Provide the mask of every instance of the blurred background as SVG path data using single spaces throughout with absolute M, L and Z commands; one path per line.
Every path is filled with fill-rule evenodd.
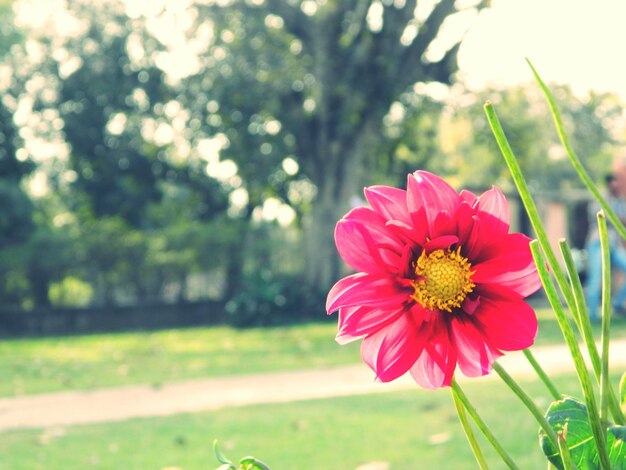
M 345 269 L 335 253 L 333 225 L 350 207 L 362 203 L 362 186 L 373 184 L 404 186 L 407 173 L 421 168 L 445 176 L 453 185 L 481 191 L 496 183 L 512 195 L 512 185 L 482 112 L 483 100 L 492 99 L 538 200 L 549 210 L 556 204 L 561 232 L 582 248 L 586 231 L 586 197 L 559 144 L 544 102 L 523 59 L 529 55 L 546 80 L 551 81 L 576 152 L 599 182 L 626 138 L 623 96 L 624 70 L 610 47 L 617 47 L 618 13 L 612 3 L 571 5 L 567 2 L 410 1 L 258 0 L 105 0 L 3 0 L 0 8 L 0 331 L 5 335 L 65 333 L 221 323 L 247 327 L 324 318 L 324 295 Z M 523 216 L 516 212 L 514 226 L 527 231 Z M 567 11 L 567 21 L 556 21 Z

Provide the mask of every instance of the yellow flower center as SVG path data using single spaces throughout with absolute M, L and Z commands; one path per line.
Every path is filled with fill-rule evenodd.
M 418 259 L 414 262 L 415 278 L 413 282 L 414 292 L 410 297 L 429 310 L 444 310 L 452 313 L 452 309 L 460 307 L 467 295 L 472 292 L 475 285 L 470 278 L 474 273 L 468 260 L 460 254 L 460 246 L 455 251 L 439 249 L 434 251 L 427 255 L 424 249 Z

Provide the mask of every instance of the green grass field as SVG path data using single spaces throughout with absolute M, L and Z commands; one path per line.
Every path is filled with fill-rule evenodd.
M 219 467 L 212 450 L 212 439 L 219 439 L 224 453 L 234 460 L 250 454 L 270 464 L 273 470 L 351 470 L 362 464 L 375 461 L 388 462 L 393 470 L 405 469 L 466 470 L 478 468 L 456 418 L 449 390 L 426 391 L 417 388 L 409 391 L 268 405 L 261 405 L 161 418 L 134 419 L 123 422 L 39 430 L 5 432 L 0 438 L 0 468 L 13 470 L 88 469 L 210 469 Z M 518 400 L 502 383 L 496 380 L 476 380 L 462 385 L 475 406 L 522 470 L 547 468 L 537 443 L 537 426 Z M 543 409 L 551 400 L 540 382 L 521 382 Z M 574 375 L 554 379 L 563 392 L 569 392 L 579 396 Z M 482 445 L 492 469 L 506 468 L 486 442 Z
M 114 469 L 210 469 L 218 466 L 212 451 L 212 439 L 219 439 L 225 453 L 235 460 L 250 454 L 269 462 L 274 470 L 299 469 L 349 470 L 372 461 L 388 462 L 392 469 L 475 469 L 476 465 L 454 413 L 449 390 L 425 391 L 417 387 L 411 391 L 226 409 L 212 412 L 130 420 L 116 423 L 5 432 L 0 434 L 0 469 L 76 469 L 91 468 Z M 222 327 L 153 332 L 2 341 L 0 345 L 0 393 L 5 395 L 114 386 L 135 383 L 161 383 L 193 378 L 270 371 L 315 368 L 360 362 L 357 343 L 341 347 L 333 341 L 336 327 L 331 322 L 277 328 L 241 330 Z M 537 444 L 537 425 L 501 382 L 482 379 L 463 385 L 467 393 L 522 469 L 546 468 Z M 538 345 L 562 343 L 561 335 L 551 312 L 541 309 Z M 550 400 L 542 385 L 537 381 L 524 384 L 541 407 L 546 408 Z M 574 375 L 555 378 L 564 391 L 580 397 Z M 626 338 L 626 320 L 616 319 L 612 328 L 615 337 Z M 493 468 L 504 468 L 497 457 L 485 443 L 484 450 Z
M 184 329 L 146 332 L 0 341 L 0 396 L 12 396 L 55 391 L 89 389 L 136 384 L 160 384 L 190 379 L 270 371 L 317 368 L 355 363 L 360 362 L 358 342 L 340 347 L 334 340 L 336 325 L 332 322 L 263 329 L 259 328 L 242 330 L 225 327 Z M 563 342 L 560 331 L 550 310 L 539 310 L 540 327 L 536 345 L 542 345 Z M 626 319 L 618 318 L 613 321 L 612 333 L 616 337 L 626 337 Z M 599 325 L 593 325 L 599 337 Z

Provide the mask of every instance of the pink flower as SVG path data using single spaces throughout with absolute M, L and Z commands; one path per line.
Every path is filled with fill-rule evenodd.
M 532 346 L 537 330 L 537 320 L 533 310 L 523 299 L 541 287 L 529 247 L 529 238 L 519 233 L 509 233 L 509 207 L 503 194 L 496 186 L 477 197 L 469 191 L 457 192 L 442 179 L 428 172 L 418 171 L 408 176 L 407 190 L 375 185 L 364 190 L 370 207 L 356 207 L 336 224 L 335 239 L 339 253 L 346 263 L 359 272 L 339 280 L 329 292 L 326 307 L 328 313 L 339 311 L 338 343 L 343 344 L 362 338 L 361 353 L 363 359 L 383 382 L 394 380 L 409 371 L 416 382 L 427 389 L 449 386 L 457 365 L 466 376 L 481 376 L 490 372 L 494 361 L 506 351 L 520 350 Z

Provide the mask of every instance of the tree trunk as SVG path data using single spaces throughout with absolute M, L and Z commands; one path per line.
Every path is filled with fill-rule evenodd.
M 305 268 L 305 278 L 309 291 L 316 296 L 324 296 L 327 291 L 340 276 L 342 263 L 337 253 L 334 241 L 334 226 L 344 212 L 346 207 L 345 200 L 341 201 L 327 194 L 318 194 L 310 216 L 305 224 L 305 255 L 306 259 Z
M 34 306 L 38 308 L 47 308 L 51 306 L 49 295 L 50 278 L 44 273 L 36 269 L 29 269 L 28 273 L 28 277 L 33 297 Z
M 227 248 L 229 255 L 227 261 L 225 272 L 225 288 L 223 300 L 227 301 L 231 300 L 241 292 L 243 288 L 244 276 L 244 266 L 246 251 L 246 245 L 251 217 L 251 209 L 248 212 L 240 224 L 238 236 L 232 239 Z
M 372 183 L 364 172 L 364 161 L 380 141 L 375 129 L 382 116 L 378 115 L 372 117 L 353 135 L 341 142 L 335 142 L 328 146 L 324 159 L 323 171 L 317 175 L 315 183 L 319 192 L 313 203 L 311 214 L 305 225 L 306 283 L 312 293 L 325 296 L 331 286 L 343 275 L 347 273 L 348 269 L 338 255 L 334 240 L 334 228 L 337 222 L 348 210 L 357 205 L 361 205 L 363 199 L 362 190 L 363 185 Z

